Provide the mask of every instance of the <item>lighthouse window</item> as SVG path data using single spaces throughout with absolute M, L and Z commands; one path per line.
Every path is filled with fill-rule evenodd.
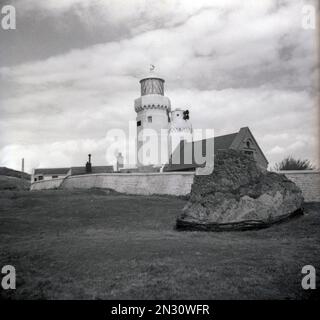
M 137 121 L 137 126 L 141 126 L 141 121 Z
M 148 122 L 151 123 L 152 123 L 152 116 L 148 116 Z

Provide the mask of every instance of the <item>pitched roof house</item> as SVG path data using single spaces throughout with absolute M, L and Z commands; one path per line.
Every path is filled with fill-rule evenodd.
M 267 169 L 268 161 L 262 151 L 253 135 L 248 127 L 243 127 L 238 132 L 221 136 L 218 136 L 214 138 L 209 138 L 209 142 L 214 143 L 214 153 L 219 152 L 219 150 L 225 150 L 229 149 L 240 150 L 247 154 L 252 155 L 261 168 Z M 195 152 L 203 152 L 200 156 L 205 157 L 209 156 L 206 151 L 206 145 L 207 139 L 197 141 L 189 142 L 181 141 L 180 143 L 173 152 L 170 158 L 169 163 L 164 166 L 163 170 L 164 172 L 177 171 L 193 171 L 198 167 L 204 167 L 206 163 L 198 164 L 196 163 L 195 158 L 200 158 L 195 156 Z M 185 156 L 189 154 L 190 161 L 185 160 Z

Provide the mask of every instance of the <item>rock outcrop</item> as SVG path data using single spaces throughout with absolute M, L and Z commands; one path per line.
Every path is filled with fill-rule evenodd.
M 251 156 L 235 150 L 225 150 L 217 153 L 215 159 L 215 166 L 212 174 L 201 176 L 196 174 L 192 187 L 189 201 L 183 210 L 182 214 L 177 220 L 176 228 L 182 230 L 201 230 L 210 231 L 233 230 L 243 230 L 267 227 L 273 224 L 298 214 L 302 214 L 302 208 L 303 198 L 300 189 L 291 181 L 282 174 L 262 170 Z

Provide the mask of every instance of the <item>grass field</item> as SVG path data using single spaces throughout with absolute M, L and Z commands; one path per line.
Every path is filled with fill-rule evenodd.
M 0 265 L 11 264 L 17 268 L 17 290 L 1 291 L 2 298 L 25 299 L 209 299 L 319 299 L 318 291 L 304 291 L 301 287 L 301 268 L 308 263 L 320 269 L 320 204 L 306 204 L 306 214 L 291 221 L 258 231 L 212 233 L 198 232 L 179 232 L 174 229 L 176 218 L 187 200 L 162 196 L 131 196 L 108 193 L 103 190 L 70 191 L 58 190 L 33 192 L 8 190 L 0 192 L 0 242 L 1 248 Z
M 28 181 L 25 179 L 23 179 L 11 176 L 6 176 L 0 175 L 0 193 L 2 189 L 3 190 L 29 190 L 30 188 L 30 181 Z

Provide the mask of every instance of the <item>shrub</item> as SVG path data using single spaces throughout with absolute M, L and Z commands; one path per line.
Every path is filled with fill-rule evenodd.
M 292 156 L 288 156 L 288 157 L 284 159 L 280 162 L 276 164 L 275 163 L 274 169 L 277 171 L 286 170 L 284 171 L 291 170 L 314 170 L 314 168 L 310 161 L 306 159 L 302 160 L 293 158 Z

